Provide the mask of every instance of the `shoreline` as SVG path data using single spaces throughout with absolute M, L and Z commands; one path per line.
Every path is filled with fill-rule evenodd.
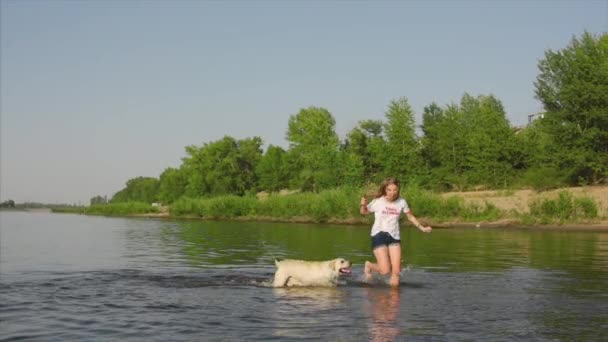
M 461 228 L 487 228 L 553 230 L 608 231 L 608 185 L 573 187 L 542 191 L 528 189 L 508 190 L 479 190 L 463 192 L 451 192 L 438 194 L 422 192 L 423 203 L 419 205 L 428 205 L 437 210 L 430 210 L 417 217 L 422 223 L 438 229 Z M 369 216 L 362 216 L 352 208 L 354 193 L 339 190 L 305 196 L 298 194 L 276 194 L 272 197 L 256 195 L 256 199 L 228 196 L 206 199 L 189 199 L 176 205 L 153 205 L 137 202 L 112 204 L 91 208 L 52 208 L 53 212 L 68 212 L 99 216 L 136 217 L 183 220 L 238 221 L 365 226 L 370 226 L 374 220 Z M 299 206 L 303 202 L 305 210 L 290 210 L 292 206 Z M 402 227 L 409 227 L 409 222 L 402 217 Z M 263 202 L 270 201 L 272 207 L 265 207 Z M 452 205 L 445 204 L 453 199 Z M 420 192 L 412 196 L 420 196 Z
M 551 230 L 574 231 L 608 231 L 608 220 L 600 220 L 588 222 L 566 222 L 562 223 L 534 224 L 536 225 L 525 224 L 516 219 L 502 219 L 495 221 L 463 222 L 450 221 L 442 222 L 433 222 L 433 220 L 422 217 L 418 220 L 429 225 L 435 229 L 498 229 L 502 228 L 522 230 Z M 358 219 L 354 218 L 346 219 L 330 219 L 326 221 L 319 222 L 307 217 L 282 218 L 266 217 L 253 217 L 249 216 L 245 217 L 229 218 L 207 218 L 191 215 L 177 216 L 171 215 L 167 212 L 159 213 L 131 214 L 123 217 L 144 218 L 151 218 L 173 220 L 225 221 L 256 222 L 307 224 L 321 224 L 362 226 L 367 227 L 371 223 L 364 219 Z M 403 228 L 410 227 L 410 224 L 403 224 Z

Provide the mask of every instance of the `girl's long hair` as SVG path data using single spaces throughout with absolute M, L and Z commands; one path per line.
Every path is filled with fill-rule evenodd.
M 390 177 L 392 178 L 388 178 L 383 181 L 382 182 L 378 191 L 374 196 L 374 198 L 379 198 L 385 195 L 386 195 L 386 188 L 390 185 L 396 185 L 397 189 L 397 198 L 401 197 L 400 196 L 400 184 L 397 178 L 394 178 Z

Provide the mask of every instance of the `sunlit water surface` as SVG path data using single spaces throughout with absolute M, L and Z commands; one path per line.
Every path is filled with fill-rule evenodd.
M 435 230 L 429 235 L 405 227 L 402 232 L 404 250 L 402 284 L 398 290 L 392 290 L 378 278 L 372 285 L 362 281 L 362 264 L 371 256 L 368 227 L 226 222 L 176 221 L 95 217 L 65 214 L 0 212 L 0 340 L 78 341 L 99 340 L 192 341 L 291 340 L 356 341 L 419 341 L 604 340 L 608 334 L 608 232 L 594 232 L 462 229 Z M 274 289 L 270 287 L 274 271 L 273 258 L 326 260 L 342 256 L 354 262 L 353 275 L 342 279 L 338 288 L 308 288 Z

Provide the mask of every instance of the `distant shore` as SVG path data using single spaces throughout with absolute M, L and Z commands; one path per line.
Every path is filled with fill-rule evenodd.
M 418 220 L 437 229 L 466 228 L 474 228 L 478 229 L 497 228 L 534 229 L 561 230 L 594 231 L 608 231 L 608 220 L 600 220 L 588 222 L 577 222 L 573 223 L 569 222 L 561 224 L 552 223 L 548 224 L 539 224 L 529 225 L 515 219 L 502 219 L 495 221 L 463 222 L 462 221 L 446 222 L 435 222 L 431 219 L 422 217 Z M 296 217 L 287 219 L 268 217 L 250 217 L 246 216 L 229 219 L 223 219 L 207 218 L 190 215 L 177 216 L 171 215 L 166 211 L 161 213 L 146 213 L 125 215 L 127 217 L 146 218 L 200 220 L 223 221 L 221 220 L 266 222 L 277 223 L 318 224 L 314 219 L 305 217 Z M 365 219 L 360 219 L 353 218 L 349 219 L 332 219 L 322 222 L 322 224 L 351 225 L 358 225 L 368 227 L 370 223 Z M 403 222 L 402 228 L 408 227 L 411 224 Z

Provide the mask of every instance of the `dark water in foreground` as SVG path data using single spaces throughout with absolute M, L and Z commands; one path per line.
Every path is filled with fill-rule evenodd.
M 408 229 L 403 229 L 404 265 L 402 287 L 393 291 L 379 281 L 372 286 L 361 281 L 363 261 L 370 256 L 368 228 L 362 227 L 227 222 L 172 221 L 92 217 L 62 214 L 2 212 L 0 218 L 0 340 L 85 341 L 95 340 L 212 341 L 270 340 L 285 341 L 398 341 L 605 340 L 608 333 L 608 233 L 588 232 L 481 230 L 435 230 L 431 235 Z M 353 276 L 344 279 L 338 288 L 273 289 L 269 287 L 274 272 L 273 257 L 318 260 L 331 259 L 338 256 L 354 261 Z

